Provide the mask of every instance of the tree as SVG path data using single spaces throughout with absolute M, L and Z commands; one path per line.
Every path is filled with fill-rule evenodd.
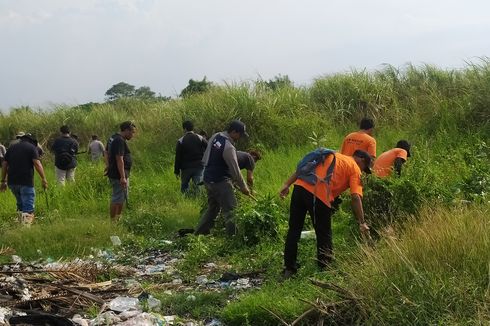
M 142 86 L 135 90 L 135 92 L 134 96 L 140 99 L 154 99 L 155 97 L 155 92 L 154 92 L 147 86 Z
M 107 100 L 109 101 L 116 100 L 120 98 L 129 97 L 131 97 L 135 95 L 135 86 L 129 84 L 124 82 L 119 82 L 106 91 L 105 95 Z
M 272 90 L 276 90 L 280 88 L 287 87 L 292 87 L 293 85 L 292 81 L 289 79 L 288 75 L 281 76 L 283 75 L 279 74 L 272 79 L 266 82 L 264 82 L 265 85 Z
M 206 80 L 205 76 L 202 81 L 196 81 L 192 79 L 190 79 L 187 86 L 181 91 L 180 96 L 180 97 L 184 97 L 184 98 L 194 94 L 203 93 L 207 91 L 211 88 L 212 84 L 212 83 Z

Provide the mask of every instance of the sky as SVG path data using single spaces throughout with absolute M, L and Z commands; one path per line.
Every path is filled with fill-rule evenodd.
M 191 79 L 200 80 L 205 76 L 210 81 L 220 84 L 273 78 L 278 75 L 288 75 L 295 85 L 309 85 L 314 79 L 325 75 L 346 72 L 355 69 L 380 70 L 386 63 L 402 69 L 406 64 L 432 64 L 445 69 L 460 68 L 490 55 L 490 1 L 484 0 L 368 0 L 173 0 L 0 0 L 0 110 L 26 105 L 36 108 L 104 101 L 104 94 L 113 85 L 122 81 L 138 87 L 147 86 L 164 96 L 176 97 Z

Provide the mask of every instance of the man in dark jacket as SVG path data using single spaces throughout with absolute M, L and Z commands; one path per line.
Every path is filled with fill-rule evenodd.
M 240 191 L 246 195 L 250 195 L 250 191 L 242 176 L 238 165 L 236 151 L 234 144 L 240 137 L 247 136 L 245 123 L 234 119 L 230 124 L 227 130 L 213 135 L 210 139 L 203 157 L 203 162 L 205 166 L 203 179 L 207 192 L 208 202 L 208 206 L 201 218 L 195 231 L 195 234 L 208 234 L 214 225 L 216 218 L 221 211 L 225 219 L 227 235 L 232 235 L 236 234 L 236 228 L 233 218 L 233 212 L 237 204 L 236 198 L 234 192 L 233 181 L 235 181 Z
M 5 155 L 5 159 L 2 165 L 0 191 L 5 191 L 8 186 L 16 198 L 17 210 L 19 214 L 19 220 L 24 224 L 31 224 L 34 219 L 35 192 L 34 187 L 34 167 L 41 178 L 43 188 L 46 189 L 48 185 L 41 162 L 40 163 L 36 139 L 30 134 L 21 135 L 19 142 L 9 147 Z
M 66 180 L 71 181 L 75 181 L 75 169 L 77 165 L 76 154 L 78 153 L 79 145 L 77 141 L 70 136 L 70 131 L 68 126 L 65 125 L 60 127 L 61 136 L 55 140 L 52 146 L 52 150 L 55 156 L 55 169 L 57 182 L 62 185 L 64 185 Z
M 194 127 L 192 121 L 186 121 L 182 124 L 185 134 L 177 142 L 176 147 L 174 171 L 177 178 L 181 178 L 181 193 L 187 193 L 189 189 L 189 185 L 191 178 L 195 186 L 201 183 L 203 169 L 202 158 L 207 146 L 207 140 L 202 136 L 193 131 Z

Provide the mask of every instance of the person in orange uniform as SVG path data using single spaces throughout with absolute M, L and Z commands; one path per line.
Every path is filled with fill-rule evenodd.
M 368 152 L 373 158 L 376 157 L 376 141 L 373 137 L 374 123 L 372 119 L 368 118 L 363 118 L 360 123 L 360 130 L 349 134 L 344 138 L 341 149 L 340 153 L 351 157 L 356 150 L 362 150 Z
M 280 198 L 284 198 L 288 195 L 290 186 L 294 183 L 290 206 L 289 227 L 286 240 L 284 254 L 284 262 L 285 266 L 282 277 L 287 279 L 296 273 L 298 268 L 297 260 L 298 243 L 304 224 L 307 211 L 312 219 L 317 241 L 317 261 L 320 268 L 324 268 L 332 259 L 332 239 L 331 216 L 337 211 L 332 201 L 348 188 L 350 188 L 352 209 L 359 224 L 361 234 L 369 236 L 369 226 L 365 223 L 362 202 L 362 194 L 361 171 L 370 174 L 371 157 L 366 151 L 356 150 L 351 157 L 338 153 L 327 156 L 324 162 L 315 168 L 315 173 L 319 181 L 324 179 L 335 154 L 336 161 L 333 174 L 328 185 L 324 182 L 319 182 L 315 185 L 310 184 L 298 178 L 298 172 L 294 173 L 288 178 L 279 191 Z
M 375 175 L 381 178 L 384 178 L 390 176 L 394 170 L 399 177 L 401 174 L 402 165 L 406 162 L 407 158 L 411 156 L 410 151 L 411 146 L 408 141 L 404 140 L 397 141 L 396 147 L 392 149 L 381 154 L 375 161 L 373 168 Z

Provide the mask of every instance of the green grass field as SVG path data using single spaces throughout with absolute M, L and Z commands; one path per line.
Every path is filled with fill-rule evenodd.
M 276 325 L 281 323 L 269 311 L 290 322 L 311 307 L 305 301 L 337 302 L 339 298 L 335 293 L 312 285 L 309 278 L 331 282 L 355 294 L 359 301 L 327 316 L 325 321 L 336 324 L 401 325 L 473 325 L 490 323 L 490 195 L 490 96 L 490 63 L 483 61 L 459 71 L 447 71 L 432 67 L 407 67 L 400 71 L 391 67 L 374 73 L 354 72 L 319 78 L 310 88 L 285 87 L 273 91 L 260 84 L 244 84 L 213 88 L 207 93 L 167 102 L 144 102 L 127 100 L 76 108 L 60 107 L 48 112 L 20 108 L 0 117 L 0 138 L 5 142 L 19 130 L 34 132 L 44 146 L 48 147 L 61 123 L 69 124 L 85 146 L 90 134 L 96 133 L 104 139 L 114 132 L 119 122 L 132 118 L 138 127 L 138 134 L 129 144 L 134 154 L 134 172 L 131 177 L 129 204 L 120 223 L 111 224 L 108 214 L 110 187 L 100 164 L 93 164 L 81 154 L 75 183 L 62 188 L 54 184 L 54 169 L 50 153 L 43 160 L 50 187 L 44 194 L 36 177 L 38 221 L 28 229 L 15 223 L 15 202 L 10 192 L 0 193 L 0 247 L 10 247 L 25 260 L 86 257 L 96 249 L 112 248 L 110 236 L 118 235 L 124 243 L 140 248 L 153 248 L 160 240 L 175 239 L 176 230 L 196 226 L 206 196 L 187 198 L 180 194 L 178 181 L 173 174 L 173 150 L 183 119 L 189 118 L 209 134 L 222 129 L 231 118 L 240 118 L 247 124 L 251 139 L 237 143 L 239 149 L 260 148 L 264 158 L 258 162 L 255 175 L 258 204 L 239 195 L 238 219 L 243 231 L 236 239 L 228 239 L 219 232 L 209 237 L 191 236 L 177 242 L 175 250 L 184 250 L 185 257 L 179 267 L 185 281 L 194 280 L 204 263 L 213 262 L 240 272 L 264 270 L 265 283 L 260 289 L 233 295 L 228 294 L 195 293 L 196 300 L 191 303 L 185 299 L 189 293 L 166 294 L 160 291 L 152 292 L 164 302 L 164 312 L 199 319 L 216 317 L 229 325 Z M 389 149 L 402 137 L 411 141 L 413 155 L 404 166 L 402 177 L 381 181 L 371 176 L 364 180 L 366 218 L 374 230 L 375 242 L 372 246 L 362 244 L 347 200 L 333 219 L 335 262 L 330 270 L 321 273 L 315 266 L 315 240 L 301 239 L 299 256 L 302 266 L 297 277 L 282 283 L 278 282 L 288 215 L 288 200 L 281 201 L 276 193 L 303 155 L 319 145 L 337 149 L 345 133 L 357 129 L 356 124 L 364 115 L 375 117 L 378 154 Z M 254 246 L 247 242 L 256 234 L 264 234 Z M 319 316 L 311 316 L 303 322 L 310 325 Z M 0 256 L 0 261 L 9 262 L 10 256 Z M 367 109 L 362 109 L 361 102 L 367 102 Z

